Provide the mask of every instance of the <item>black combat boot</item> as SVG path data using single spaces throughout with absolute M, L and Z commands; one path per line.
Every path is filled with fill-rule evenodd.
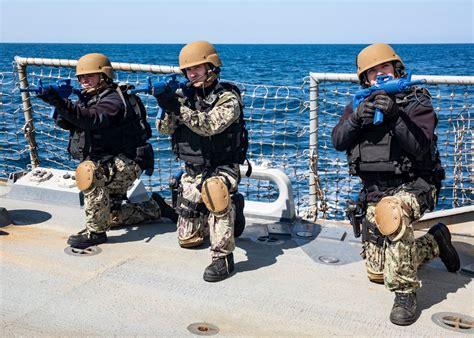
M 447 226 L 442 223 L 437 223 L 428 231 L 435 239 L 438 245 L 440 253 L 440 257 L 442 261 L 446 267 L 448 271 L 453 272 L 457 272 L 460 268 L 460 260 L 458 254 L 451 241 L 451 235 L 449 230 Z
M 154 201 L 159 205 L 161 212 L 162 217 L 164 217 L 170 219 L 173 223 L 177 223 L 178 217 L 178 216 L 173 208 L 167 204 L 162 196 L 155 192 L 153 192 L 151 196 Z
M 230 253 L 229 255 L 215 259 L 213 261 L 204 271 L 203 279 L 208 282 L 215 282 L 223 280 L 227 278 L 231 275 L 234 270 L 234 266 L 233 253 Z
M 81 249 L 85 249 L 89 247 L 93 246 L 107 242 L 107 236 L 105 232 L 99 233 L 84 231 L 84 230 L 75 235 L 71 235 L 68 239 L 67 244 L 74 248 Z
M 395 297 L 394 304 L 391 312 L 390 317 L 391 322 L 397 325 L 405 326 L 413 324 L 416 320 L 416 312 L 417 304 L 416 293 L 404 293 L 396 292 Z
M 236 208 L 236 216 L 234 224 L 234 237 L 236 238 L 240 236 L 243 232 L 244 231 L 246 222 L 244 214 L 244 208 L 245 202 L 244 197 L 241 193 L 237 193 L 231 196 L 232 200 L 233 201 Z

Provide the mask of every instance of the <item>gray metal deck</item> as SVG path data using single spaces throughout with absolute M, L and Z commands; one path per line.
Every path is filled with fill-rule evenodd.
M 109 243 L 100 246 L 102 252 L 93 256 L 72 256 L 64 253 L 68 235 L 82 229 L 83 210 L 74 207 L 6 199 L 7 186 L 0 186 L 0 206 L 7 209 L 16 224 L 1 228 L 0 243 L 1 252 L 0 269 L 0 336 L 191 336 L 188 326 L 195 323 L 207 323 L 209 330 L 200 333 L 213 334 L 212 325 L 218 328 L 220 336 L 317 336 L 340 335 L 387 336 L 442 336 L 465 335 L 469 330 L 454 331 L 443 328 L 432 321 L 433 314 L 451 312 L 474 317 L 472 276 L 461 272 L 456 274 L 448 273 L 439 259 L 421 268 L 418 273 L 424 285 L 418 292 L 420 316 L 416 323 L 408 327 L 394 326 L 388 319 L 394 296 L 381 285 L 370 283 L 366 278 L 364 264 L 359 255 L 360 243 L 351 236 L 349 228 L 332 223 L 316 224 L 296 222 L 290 226 L 251 218 L 243 235 L 236 240 L 235 261 L 235 276 L 218 283 L 207 283 L 202 280 L 203 269 L 210 263 L 208 245 L 195 249 L 183 249 L 178 246 L 175 225 L 165 221 L 109 231 Z M 453 236 L 463 266 L 474 262 L 474 238 L 471 226 L 456 232 L 464 234 Z M 336 264 L 325 264 L 320 261 L 321 256 L 340 259 Z M 269 233 L 273 241 L 258 240 Z M 308 232 L 313 235 L 307 238 L 298 236 Z

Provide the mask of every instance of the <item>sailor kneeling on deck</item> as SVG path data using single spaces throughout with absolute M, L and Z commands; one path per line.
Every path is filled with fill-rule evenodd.
M 77 101 L 61 98 L 53 88 L 39 98 L 55 107 L 54 117 L 57 126 L 70 131 L 70 139 L 68 150 L 72 157 L 81 161 L 76 171 L 76 178 L 79 189 L 83 192 L 85 201 L 86 229 L 75 235 L 69 236 L 68 243 L 72 247 L 82 249 L 106 242 L 107 238 L 106 232 L 113 226 L 129 225 L 158 219 L 162 216 L 169 218 L 176 222 L 177 217 L 173 209 L 165 203 L 162 197 L 155 193 L 150 200 L 140 203 L 130 203 L 126 197 L 127 191 L 143 171 L 148 175 L 152 175 L 154 163 L 152 146 L 147 141 L 151 136 L 151 129 L 146 119 L 146 110 L 138 96 L 127 94 L 127 88 L 118 85 L 113 82 L 114 74 L 110 61 L 104 54 L 92 53 L 79 58 L 76 68 L 76 74 L 82 90 Z
M 440 223 L 434 226 L 422 237 L 415 239 L 412 224 L 422 216 L 424 212 L 435 207 L 444 172 L 439 159 L 434 131 L 437 124 L 437 117 L 432 107 L 430 94 L 426 89 L 414 87 L 400 93 L 388 94 L 384 91 L 375 91 L 354 109 L 352 102 L 346 106 L 344 113 L 332 133 L 332 141 L 337 151 L 347 151 L 350 174 L 361 177 L 363 187 L 355 207 L 348 212 L 358 234 L 362 223 L 363 257 L 366 263 L 368 278 L 375 283 L 384 283 L 387 289 L 395 292 L 395 301 L 389 318 L 396 325 L 409 325 L 416 321 L 416 291 L 420 286 L 416 268 L 422 263 L 439 256 L 450 273 L 460 269 L 459 257 L 451 242 L 451 236 L 447 227 Z M 401 59 L 388 44 L 375 44 L 362 49 L 357 58 L 357 72 L 362 88 L 369 88 L 382 78 L 399 79 L 405 77 L 405 67 Z M 374 123 L 374 116 L 377 108 L 383 113 L 382 123 Z
M 185 171 L 181 178 L 176 206 L 176 210 L 179 215 L 178 222 L 178 242 L 181 247 L 188 248 L 201 245 L 206 237 L 210 235 L 212 262 L 205 270 L 203 277 L 205 281 L 214 282 L 225 279 L 231 275 L 234 270 L 233 251 L 235 247 L 234 237 L 238 237 L 244 229 L 245 221 L 243 211 L 244 197 L 236 192 L 240 178 L 239 164 L 245 160 L 247 145 L 247 136 L 243 116 L 243 106 L 239 89 L 232 84 L 220 82 L 218 78 L 221 65 L 221 61 L 213 45 L 205 41 L 197 41 L 188 44 L 181 49 L 179 57 L 179 65 L 189 82 L 187 87 L 174 91 L 170 89 L 156 96 L 159 105 L 166 113 L 163 120 L 157 120 L 157 129 L 164 134 L 172 134 L 173 149 L 178 158 L 185 162 Z

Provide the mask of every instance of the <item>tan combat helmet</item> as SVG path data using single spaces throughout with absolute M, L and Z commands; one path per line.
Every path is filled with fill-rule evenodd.
M 198 65 L 207 63 L 211 63 L 215 67 L 221 67 L 222 63 L 213 45 L 206 41 L 196 41 L 188 44 L 183 47 L 180 52 L 179 57 L 179 67 L 182 71 L 186 68 Z
M 109 59 L 105 55 L 98 53 L 91 53 L 83 56 L 78 60 L 76 67 L 76 76 L 89 74 L 100 73 L 104 74 L 110 79 L 114 79 L 114 72 Z
M 365 48 L 358 54 L 357 59 L 357 75 L 360 81 L 362 81 L 361 77 L 364 72 L 371 68 L 375 66 L 383 63 L 392 61 L 396 61 L 400 62 L 403 69 L 404 69 L 404 64 L 400 57 L 398 56 L 390 45 L 383 43 L 376 43 L 378 44 L 373 44 Z

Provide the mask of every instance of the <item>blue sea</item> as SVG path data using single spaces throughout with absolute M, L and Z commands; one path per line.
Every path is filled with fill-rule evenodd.
M 228 80 L 250 83 L 288 85 L 300 85 L 302 78 L 306 76 L 311 72 L 327 72 L 350 73 L 355 72 L 355 59 L 359 51 L 367 45 L 321 44 L 312 45 L 244 44 L 217 44 L 216 48 L 220 55 L 223 62 L 222 77 Z M 178 65 L 178 54 L 183 45 L 179 44 L 26 44 L 22 43 L 16 44 L 0 44 L 1 49 L 0 62 L 0 72 L 11 70 L 13 56 L 76 59 L 85 54 L 92 52 L 98 52 L 106 54 L 113 62 L 123 62 L 166 65 Z M 394 44 L 393 47 L 402 58 L 408 68 L 415 74 L 442 75 L 473 75 L 474 53 L 474 44 L 408 44 L 400 45 Z

